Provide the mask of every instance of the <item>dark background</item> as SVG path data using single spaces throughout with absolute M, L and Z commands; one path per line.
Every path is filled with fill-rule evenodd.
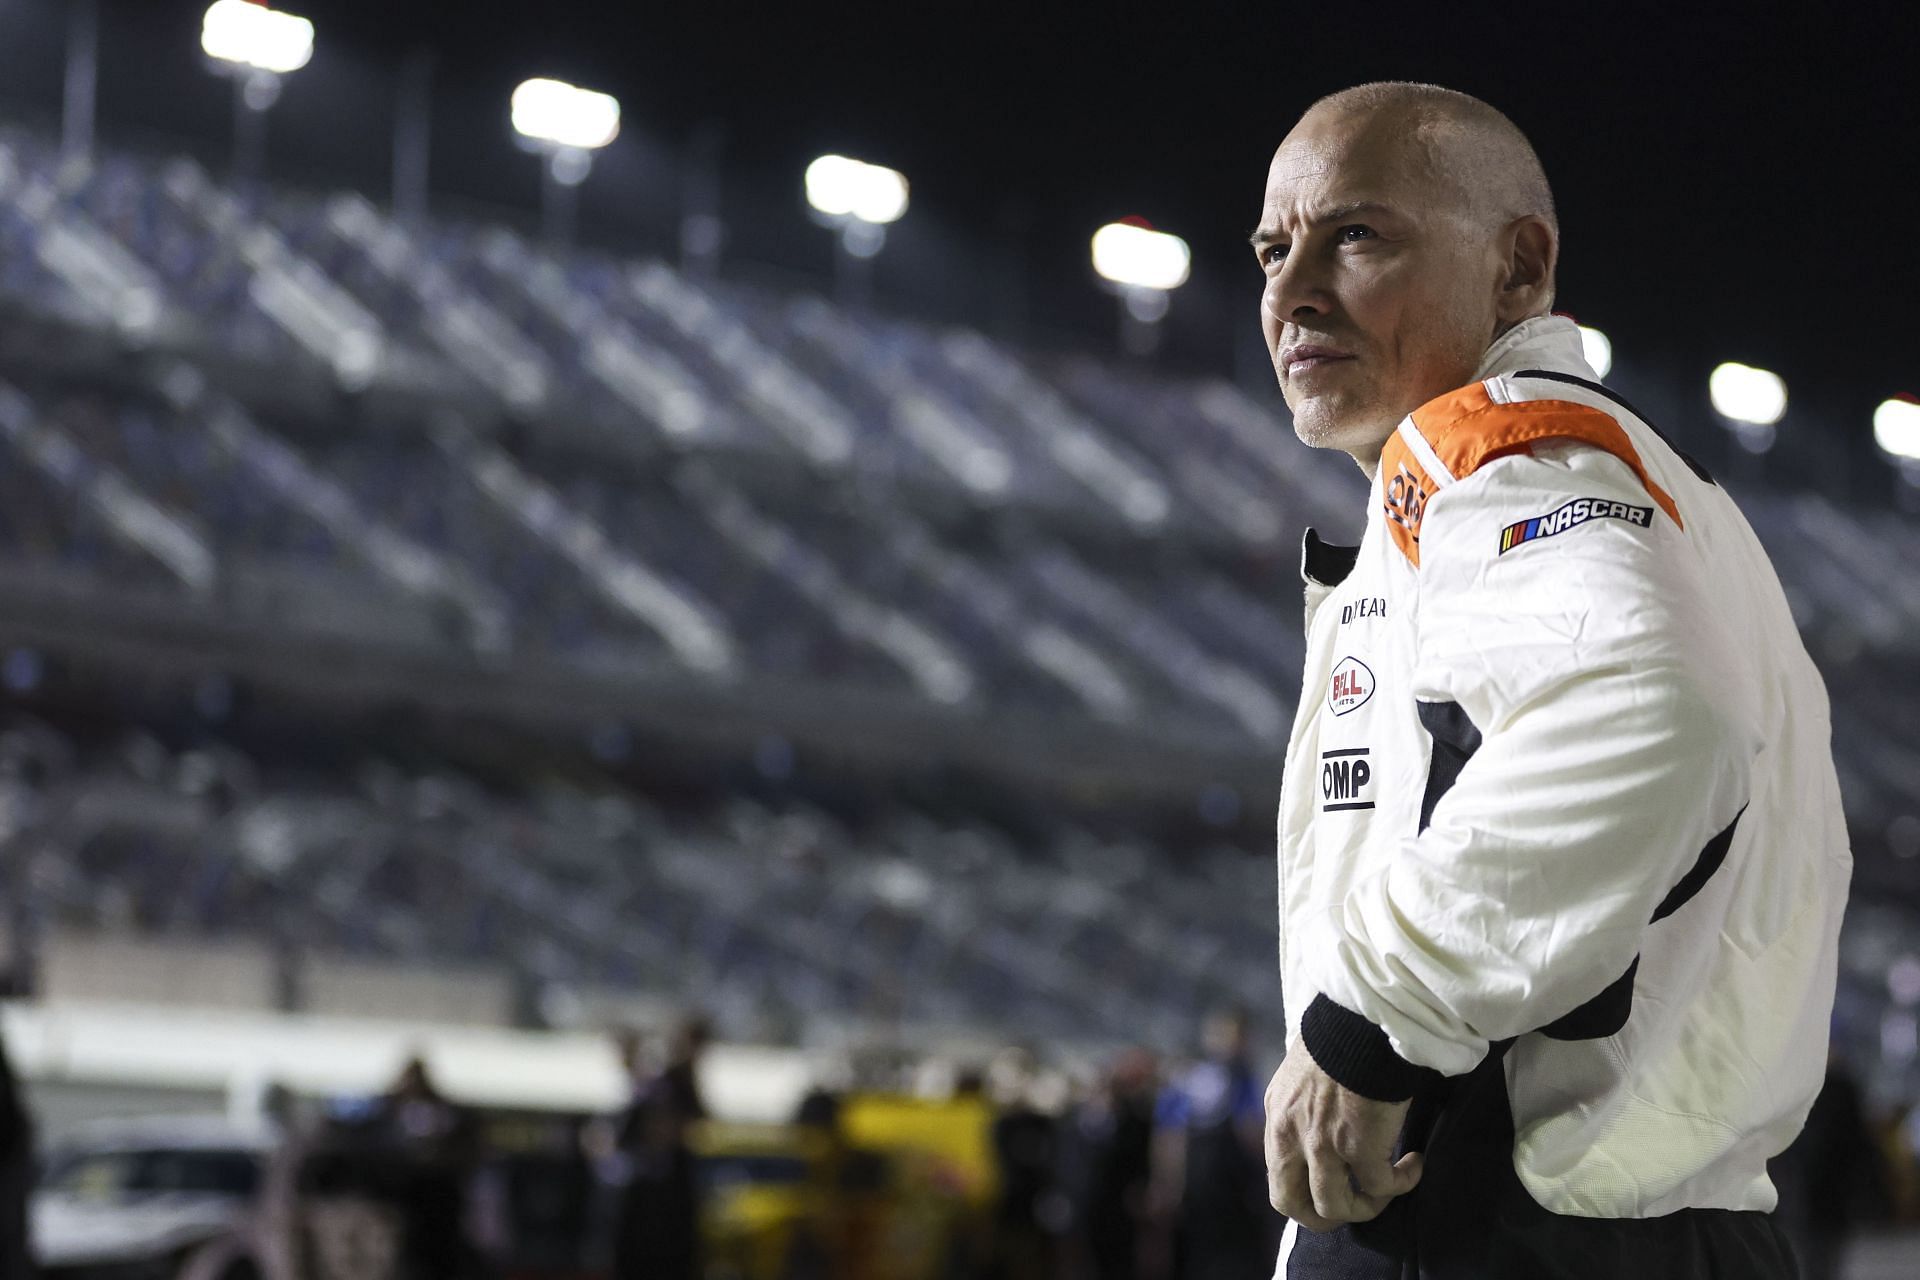
M 1481 95 L 1510 114 L 1534 139 L 1558 192 L 1566 239 L 1559 305 L 1611 334 L 1623 375 L 1671 379 L 1704 409 L 1705 372 L 1722 359 L 1764 364 L 1787 378 L 1793 402 L 1781 433 L 1839 433 L 1847 450 L 1864 448 L 1872 406 L 1897 391 L 1920 391 L 1920 329 L 1911 316 L 1920 277 L 1920 25 L 1910 6 L 1584 5 L 788 5 L 312 0 L 287 6 L 316 20 L 318 49 L 273 111 L 269 166 L 277 178 L 387 192 L 397 86 L 410 51 L 433 55 L 433 186 L 441 213 L 467 205 L 531 223 L 538 205 L 538 163 L 510 143 L 506 99 L 519 79 L 545 73 L 611 92 L 623 100 L 625 129 L 582 190 L 582 238 L 629 252 L 675 252 L 686 157 L 703 130 L 720 142 L 727 271 L 817 284 L 830 270 L 830 237 L 804 217 L 799 174 L 812 155 L 836 149 L 904 170 L 914 201 L 878 263 L 877 302 L 886 308 L 995 326 L 1031 342 L 1112 343 L 1115 304 L 1092 279 L 1085 244 L 1099 223 L 1133 213 L 1186 237 L 1195 249 L 1194 281 L 1176 297 L 1164 360 L 1198 368 L 1257 370 L 1256 273 L 1246 246 L 1272 147 L 1315 96 L 1371 78 L 1422 78 Z M 100 129 L 109 139 L 194 149 L 223 162 L 230 137 L 230 90 L 204 69 L 197 42 L 201 0 L 104 0 Z M 0 0 L 0 101 L 52 123 L 59 105 L 62 0 Z

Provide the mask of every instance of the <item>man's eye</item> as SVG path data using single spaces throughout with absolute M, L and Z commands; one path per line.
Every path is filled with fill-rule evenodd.
M 1262 257 L 1263 262 L 1270 265 L 1280 263 L 1285 259 L 1289 246 L 1284 244 L 1272 244 L 1263 250 Z
M 1375 234 L 1371 228 L 1361 224 L 1351 224 L 1339 228 L 1337 235 L 1343 243 L 1373 238 Z

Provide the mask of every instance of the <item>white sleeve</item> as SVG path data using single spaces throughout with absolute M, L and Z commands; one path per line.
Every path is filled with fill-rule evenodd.
M 1740 715 L 1734 639 L 1707 606 L 1688 533 L 1656 506 L 1629 467 L 1599 449 L 1560 444 L 1497 460 L 1442 490 L 1429 502 L 1421 528 L 1415 694 L 1429 724 L 1451 723 L 1469 740 L 1453 759 L 1465 758 L 1422 831 L 1401 838 L 1389 861 L 1295 941 L 1309 985 L 1322 994 L 1302 1016 L 1301 1035 L 1323 1070 L 1367 1096 L 1407 1097 L 1426 1077 L 1471 1071 L 1493 1042 L 1547 1027 L 1630 980 L 1643 935 L 1660 909 L 1709 873 L 1747 799 L 1757 736 Z M 1598 500 L 1561 519 L 1562 531 L 1507 545 L 1506 530 L 1580 499 Z

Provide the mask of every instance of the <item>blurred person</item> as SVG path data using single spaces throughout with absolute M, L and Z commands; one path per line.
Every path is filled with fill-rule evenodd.
M 1062 1130 L 1062 1184 L 1070 1204 L 1076 1274 L 1095 1280 L 1137 1280 L 1149 1187 L 1157 1068 L 1150 1054 L 1136 1048 L 1119 1055 L 1097 1083 L 1091 1095 L 1074 1107 Z
M 375 1102 L 367 1127 L 383 1148 L 400 1156 L 399 1202 L 404 1221 L 402 1248 L 410 1276 L 433 1280 L 470 1275 L 476 1262 L 468 1237 L 468 1190 L 478 1163 L 480 1138 L 477 1119 L 470 1110 L 447 1099 L 436 1087 L 423 1058 L 410 1058 L 390 1089 Z
M 1160 1269 L 1179 1280 L 1259 1280 L 1271 1272 L 1279 1228 L 1269 1207 L 1262 1155 L 1263 1110 L 1261 1084 L 1252 1060 L 1248 1014 L 1239 1008 L 1210 1013 L 1202 1026 L 1203 1057 L 1164 1090 L 1157 1103 L 1152 1151 L 1152 1183 L 1162 1239 Z
M 298 1095 L 284 1081 L 268 1080 L 261 1092 L 258 1103 L 259 1119 L 277 1135 L 283 1137 L 298 1129 L 300 1103 Z
M 1915 1144 L 1914 1123 L 1920 1112 L 1910 1104 L 1896 1103 L 1877 1119 L 1873 1129 L 1892 1220 L 1907 1223 L 1920 1219 L 1920 1150 Z
M 1263 277 L 1262 332 L 1301 440 L 1351 455 L 1371 480 L 1365 536 L 1356 548 L 1303 539 L 1308 641 L 1304 691 L 1283 772 L 1278 856 L 1287 1052 L 1267 1091 L 1270 1197 L 1290 1218 L 1277 1270 L 1282 1277 L 1557 1278 L 1793 1275 L 1765 1166 L 1797 1133 L 1821 1083 L 1850 859 L 1832 756 L 1828 701 L 1761 543 L 1713 478 L 1594 377 L 1574 322 L 1552 313 L 1560 231 L 1545 174 L 1524 134 L 1485 102 L 1432 85 L 1370 84 L 1330 96 L 1308 110 L 1274 153 L 1253 249 Z
M 644 1063 L 644 1048 L 638 1031 L 623 1027 L 608 1031 L 608 1043 L 618 1064 L 625 1102 L 618 1111 L 588 1119 L 579 1132 L 579 1147 L 595 1179 L 595 1194 L 590 1210 L 589 1239 L 582 1249 L 602 1271 L 609 1267 L 627 1183 L 633 1173 L 627 1155 L 621 1149 L 619 1140 L 626 1111 L 637 1091 Z
M 942 1272 L 943 1280 L 973 1280 L 988 1273 L 993 1266 L 997 1245 L 996 1230 L 1000 1192 L 998 1186 L 999 1164 L 994 1127 L 996 1118 L 988 1088 L 988 1071 L 977 1064 L 967 1063 L 957 1067 L 953 1074 L 952 1095 L 955 1100 L 978 1103 L 986 1150 L 995 1151 L 993 1180 L 987 1185 L 992 1194 L 967 1197 L 954 1222 Z
M 1838 1280 L 1847 1241 L 1866 1209 L 1884 1204 L 1886 1190 L 1878 1153 L 1856 1081 L 1839 1051 L 1831 1050 L 1824 1084 L 1797 1139 L 1769 1168 L 1781 1195 L 1776 1215 L 1792 1244 L 1799 1263 L 1801 1280 Z
M 701 1274 L 700 1205 L 696 1163 L 691 1144 L 691 1128 L 708 1115 L 698 1078 L 699 1065 L 710 1038 L 710 1027 L 702 1015 L 684 1017 L 672 1034 L 665 1063 L 657 1070 L 649 1070 L 635 1040 L 621 1046 L 633 1085 L 630 1101 L 618 1118 L 613 1136 L 628 1172 L 619 1194 L 613 1227 L 613 1280 L 691 1280 Z
M 35 1274 L 29 1230 L 29 1205 L 36 1177 L 33 1124 L 4 1040 L 0 1038 L 0 1280 L 22 1280 Z
M 821 1083 L 812 1084 L 796 1106 L 792 1122 L 798 1126 L 815 1130 L 837 1140 L 839 1133 L 839 1119 L 843 1100 L 837 1091 Z
M 991 1227 L 990 1262 L 984 1273 L 993 1280 L 1051 1280 L 1055 1273 L 1054 1234 L 1048 1223 L 1047 1200 L 1053 1191 L 1057 1156 L 1057 1125 L 1055 1117 L 1035 1104 L 1036 1066 L 1030 1051 L 1010 1047 L 995 1058 L 987 1075 L 988 1094 L 995 1108 L 991 1137 L 997 1172 L 997 1192 Z

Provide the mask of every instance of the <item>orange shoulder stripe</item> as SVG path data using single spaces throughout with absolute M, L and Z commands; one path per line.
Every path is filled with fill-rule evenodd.
M 1464 478 L 1498 457 L 1529 450 L 1533 444 L 1557 439 L 1576 440 L 1604 450 L 1628 464 L 1657 505 L 1681 528 L 1685 526 L 1673 497 L 1652 479 L 1626 431 L 1607 413 L 1571 401 L 1545 400 L 1504 403 L 1493 401 L 1483 381 L 1432 400 L 1410 414 L 1411 424 L 1428 450 L 1420 451 L 1406 441 L 1404 427 L 1388 439 L 1381 456 L 1380 474 L 1388 533 L 1416 568 L 1419 563 L 1419 530 L 1425 505 L 1441 485 Z M 1421 458 L 1423 451 L 1444 471 L 1437 477 Z
M 1414 424 L 1454 479 L 1463 479 L 1484 464 L 1506 454 L 1522 451 L 1535 442 L 1557 439 L 1573 439 L 1601 448 L 1626 462 L 1655 501 L 1680 527 L 1685 528 L 1673 496 L 1652 480 L 1625 430 L 1608 413 L 1570 401 L 1546 400 L 1500 403 L 1493 401 L 1482 382 L 1428 402 L 1411 414 Z

